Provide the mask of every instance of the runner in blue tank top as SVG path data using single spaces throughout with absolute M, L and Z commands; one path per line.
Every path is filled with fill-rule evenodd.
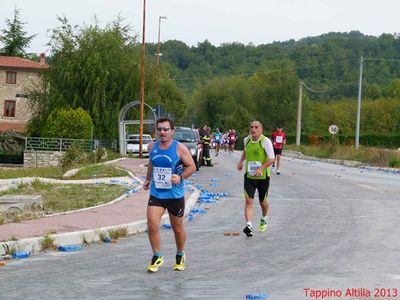
M 147 211 L 148 234 L 153 253 L 152 261 L 147 269 L 150 272 L 157 272 L 159 267 L 163 264 L 164 260 L 161 254 L 161 246 L 159 230 L 161 218 L 167 209 L 175 238 L 177 247 L 176 262 L 174 266 L 174 270 L 181 271 L 185 269 L 185 261 L 184 248 L 186 235 L 183 223 L 183 219 L 185 208 L 184 189 L 183 180 L 190 176 L 196 169 L 193 159 L 187 147 L 173 139 L 174 127 L 173 121 L 167 118 L 162 118 L 157 121 L 158 140 L 148 146 L 150 156 L 147 171 L 146 180 L 144 181 L 143 188 L 150 191 L 150 196 Z

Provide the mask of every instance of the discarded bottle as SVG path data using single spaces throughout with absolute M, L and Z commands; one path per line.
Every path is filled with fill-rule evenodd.
M 21 259 L 26 258 L 30 256 L 30 252 L 28 251 L 18 251 L 16 252 L 12 255 L 13 260 L 14 259 Z
M 171 224 L 164 223 L 162 226 L 163 229 L 171 229 L 172 228 Z
M 264 293 L 260 293 L 256 294 L 246 294 L 246 299 L 266 299 L 267 295 Z
M 200 213 L 203 214 L 203 213 L 207 213 L 208 212 L 204 209 L 200 208 L 193 208 L 191 211 L 192 214 Z
M 58 249 L 59 251 L 68 252 L 80 251 L 81 250 L 81 246 L 79 245 L 61 245 L 63 246 L 59 246 Z
M 104 236 L 103 242 L 108 243 L 109 243 L 113 240 L 108 236 L 106 236 L 105 238 Z

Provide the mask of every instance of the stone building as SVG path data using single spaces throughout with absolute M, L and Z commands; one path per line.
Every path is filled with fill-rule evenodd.
M 36 87 L 40 86 L 40 72 L 49 67 L 45 64 L 45 56 L 43 52 L 40 56 L 40 62 L 37 62 L 18 57 L 0 56 L 0 132 L 7 130 L 12 130 L 20 132 L 24 132 L 26 124 L 32 116 L 28 103 L 27 94 L 28 91 Z

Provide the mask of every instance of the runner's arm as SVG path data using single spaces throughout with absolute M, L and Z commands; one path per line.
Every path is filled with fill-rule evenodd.
M 176 184 L 180 183 L 183 179 L 185 179 L 189 177 L 195 172 L 196 168 L 192 157 L 190 152 L 186 146 L 180 143 L 179 143 L 177 148 L 178 154 L 183 163 L 184 167 L 184 171 L 179 175 L 177 174 L 173 174 L 172 177 L 172 184 Z
M 241 171 L 243 167 L 243 163 L 246 159 L 246 154 L 244 149 L 241 156 L 241 157 L 237 165 L 237 170 Z M 247 142 L 249 138 L 250 137 L 246 137 L 244 140 L 244 147 L 246 147 Z
M 272 165 L 275 159 L 275 155 L 274 153 L 273 146 L 270 139 L 266 138 L 264 142 L 263 143 L 263 147 L 267 155 L 268 159 L 261 167 L 263 169 L 265 169 Z

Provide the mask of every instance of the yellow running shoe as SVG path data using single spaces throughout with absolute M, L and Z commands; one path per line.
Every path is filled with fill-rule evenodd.
M 177 271 L 183 271 L 185 268 L 185 255 L 176 255 L 176 262 L 174 266 L 174 270 Z
M 157 272 L 159 268 L 164 262 L 163 256 L 153 256 L 152 259 L 151 264 L 148 266 L 147 271 L 152 273 Z
M 259 228 L 259 232 L 265 232 L 267 229 L 267 224 L 265 220 L 263 219 L 260 220 Z

